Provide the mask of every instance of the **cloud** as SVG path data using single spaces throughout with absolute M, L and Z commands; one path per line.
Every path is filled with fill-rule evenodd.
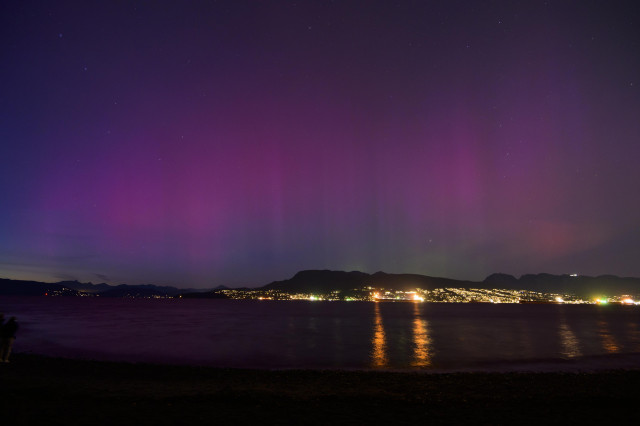
M 94 273 L 95 276 L 101 280 L 105 282 L 109 282 L 112 280 L 106 275 L 98 273 Z
M 65 273 L 56 273 L 52 275 L 54 278 L 59 279 L 63 281 L 79 281 L 77 276 Z

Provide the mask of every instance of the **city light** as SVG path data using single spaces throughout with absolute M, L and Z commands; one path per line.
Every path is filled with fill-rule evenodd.
M 360 288 L 349 289 L 348 293 L 343 290 L 334 290 L 323 293 L 292 292 L 276 289 L 261 290 L 229 289 L 219 291 L 230 299 L 247 299 L 285 301 L 303 300 L 329 302 L 335 301 L 384 302 L 465 303 L 519 304 L 585 304 L 639 306 L 640 295 L 610 295 L 587 299 L 571 293 L 550 293 L 528 290 L 500 289 L 468 288 L 437 288 L 428 290 L 419 288 L 412 290 L 394 290 L 364 286 Z

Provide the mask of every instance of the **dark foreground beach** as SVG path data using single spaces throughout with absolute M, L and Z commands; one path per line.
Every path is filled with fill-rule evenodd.
M 439 374 L 345 371 L 271 371 L 86 361 L 16 354 L 10 364 L 0 364 L 0 405 L 4 425 L 58 424 L 62 425 L 113 424 L 157 425 L 240 424 L 571 424 L 601 422 L 630 424 L 635 422 L 640 401 L 640 370 L 622 370 L 598 372 L 500 373 L 453 373 Z

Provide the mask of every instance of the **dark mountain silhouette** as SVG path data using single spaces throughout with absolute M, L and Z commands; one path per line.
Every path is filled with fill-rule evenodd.
M 113 287 L 104 283 L 98 284 L 94 284 L 90 282 L 88 283 L 83 283 L 76 281 L 62 281 L 58 283 L 68 288 L 88 293 L 97 293 L 108 290 Z
M 123 284 L 99 293 L 100 297 L 156 297 L 154 296 L 162 297 L 169 296 L 164 292 L 160 291 L 152 285 L 129 285 Z
M 413 290 L 417 288 L 428 290 L 432 290 L 436 288 L 459 287 L 468 287 L 474 284 L 473 282 L 438 277 L 434 277 L 416 274 L 389 274 L 382 272 L 377 272 L 372 275 L 368 281 L 370 286 L 396 290 Z
M 410 290 L 418 288 L 429 290 L 437 288 L 472 288 L 495 289 L 528 290 L 552 293 L 573 293 L 582 297 L 592 297 L 598 295 L 620 295 L 625 294 L 640 295 L 640 278 L 623 278 L 611 275 L 605 275 L 596 277 L 546 274 L 527 274 L 517 278 L 511 275 L 499 273 L 490 275 L 482 282 L 467 281 L 413 274 L 389 274 L 382 272 L 368 274 L 356 271 L 349 272 L 324 270 L 309 270 L 299 272 L 288 280 L 276 281 L 266 285 L 262 289 L 277 289 L 283 291 L 313 293 L 324 293 L 334 290 L 348 290 L 370 286 L 376 288 L 382 288 L 390 290 Z
M 185 289 L 180 289 L 170 286 L 159 286 L 150 284 L 134 285 L 123 284 L 115 286 L 104 284 L 81 283 L 77 281 L 66 281 L 59 283 L 71 288 L 80 291 L 95 294 L 99 294 L 106 297 L 127 297 L 128 293 L 130 295 L 137 293 L 141 295 L 136 297 L 167 296 L 175 296 L 182 292 L 192 292 L 205 291 L 207 290 Z
M 370 274 L 357 271 L 305 270 L 297 273 L 290 279 L 275 281 L 257 289 L 264 290 L 278 290 L 288 292 L 313 293 L 325 293 L 337 290 L 346 292 L 367 287 L 380 288 L 391 290 L 412 290 L 418 288 L 429 290 L 437 288 L 471 288 L 529 290 L 550 293 L 572 293 L 585 298 L 607 295 L 623 295 L 640 296 L 640 278 L 624 277 L 605 275 L 595 277 L 566 275 L 540 274 L 526 274 L 518 278 L 508 274 L 498 273 L 490 275 L 481 282 L 467 281 L 413 274 L 389 274 L 382 272 Z M 223 285 L 210 290 L 182 289 L 168 286 L 142 285 L 123 285 L 113 286 L 104 284 L 81 283 L 77 281 L 65 281 L 53 283 L 4 279 L 0 279 L 0 295 L 40 295 L 77 296 L 81 292 L 90 293 L 104 297 L 174 297 L 180 295 L 186 298 L 227 298 L 219 291 L 229 289 Z M 236 290 L 253 290 L 245 288 Z
M 365 287 L 384 288 L 390 290 L 412 290 L 419 288 L 430 290 L 435 288 L 452 287 L 467 287 L 475 283 L 468 281 L 464 281 L 413 274 L 389 274 L 382 272 L 371 274 L 355 271 L 350 272 L 323 270 L 308 270 L 298 272 L 291 279 L 273 282 L 263 287 L 264 290 L 275 289 L 286 291 L 295 291 L 312 293 L 316 292 L 323 293 L 335 290 L 347 291 Z
M 187 289 L 180 289 L 168 286 L 157 286 L 149 284 L 141 285 L 128 285 L 124 284 L 116 286 L 104 284 L 81 283 L 77 281 L 63 281 L 56 283 L 46 283 L 34 281 L 4 279 L 0 279 L 0 295 L 19 295 L 42 296 L 46 295 L 69 296 L 77 296 L 81 293 L 87 293 L 104 297 L 152 297 L 156 296 L 167 297 L 172 297 L 184 292 L 202 292 L 207 290 Z
M 495 273 L 485 278 L 482 284 L 488 284 L 493 288 L 511 288 L 517 285 L 518 279 L 514 276 L 502 273 Z
M 209 291 L 194 291 L 186 290 L 182 292 L 175 296 L 177 297 L 189 299 L 228 299 L 229 297 L 221 291 L 230 289 L 228 286 L 220 285 Z M 239 288 L 235 290 L 240 290 Z
M 226 286 L 222 285 L 220 285 L 212 289 L 212 291 L 227 290 L 231 289 L 230 288 Z
M 209 291 L 205 292 L 195 292 L 183 293 L 179 294 L 179 298 L 192 299 L 228 299 L 229 297 L 223 293 L 216 291 Z
M 498 288 L 524 289 L 528 290 L 552 293 L 558 293 L 562 292 L 573 293 L 585 297 L 590 297 L 609 294 L 618 295 L 626 294 L 635 295 L 640 295 L 640 278 L 624 277 L 619 277 L 611 275 L 605 275 L 593 277 L 589 276 L 557 275 L 543 273 L 539 274 L 525 274 L 515 281 L 509 278 L 504 278 L 510 276 L 502 274 L 494 274 L 488 277 L 483 283 L 485 287 Z
M 5 279 L 0 279 L 0 295 L 18 295 L 41 296 L 49 295 L 70 296 L 77 296 L 80 294 L 77 290 L 67 287 L 61 283 L 45 283 L 33 281 L 25 281 Z
M 260 289 L 266 290 L 275 289 L 284 291 L 303 292 L 326 292 L 334 290 L 351 290 L 361 288 L 368 285 L 369 274 L 356 271 L 348 272 L 340 271 L 318 270 L 307 270 L 296 273 L 291 279 L 273 282 Z

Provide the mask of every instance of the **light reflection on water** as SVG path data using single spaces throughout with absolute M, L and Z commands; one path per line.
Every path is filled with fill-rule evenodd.
M 537 363 L 541 360 L 582 360 L 596 356 L 640 353 L 639 307 L 616 306 L 447 304 L 376 302 L 294 302 L 203 300 L 152 300 L 0 297 L 0 312 L 17 317 L 21 326 L 15 346 L 16 352 L 30 352 L 51 355 L 116 360 L 203 364 L 225 367 L 290 368 L 408 369 L 419 370 L 474 368 L 505 365 Z
M 428 333 L 428 322 L 421 315 L 419 303 L 414 303 L 414 317 L 413 324 L 414 350 L 413 361 L 411 362 L 411 366 L 424 368 L 431 366 L 430 353 L 430 346 L 431 342 Z
M 569 326 L 567 322 L 566 317 L 564 311 L 560 315 L 560 320 L 559 335 L 562 347 L 562 351 L 561 354 L 569 358 L 573 358 L 582 356 L 579 341 L 574 333 Z
M 600 337 L 602 341 L 602 345 L 606 352 L 611 353 L 616 353 L 620 351 L 620 347 L 615 338 L 609 330 L 609 326 L 606 320 L 599 315 L 598 323 L 598 330 Z
M 635 351 L 640 352 L 640 330 L 637 322 L 631 321 L 627 323 L 627 327 L 630 339 L 630 347 Z
M 374 302 L 375 310 L 375 315 L 374 332 L 372 342 L 372 367 L 377 368 L 383 368 L 388 366 L 387 349 L 384 327 L 380 310 L 380 302 Z

